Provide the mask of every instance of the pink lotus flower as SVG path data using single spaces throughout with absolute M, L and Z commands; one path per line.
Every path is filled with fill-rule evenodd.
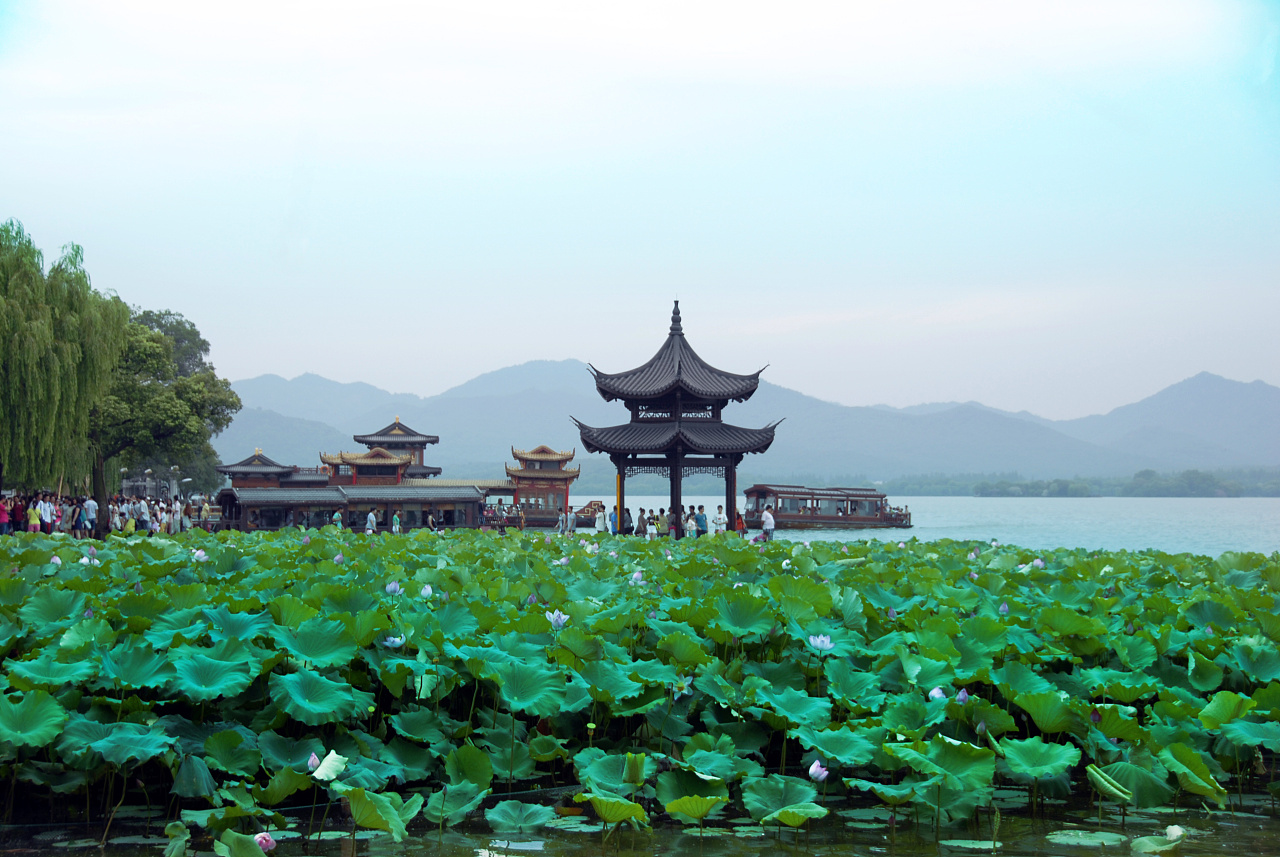
M 829 774 L 829 770 L 821 765 L 819 761 L 815 760 L 808 770 L 808 775 L 813 781 L 821 783 L 825 781 Z
M 269 832 L 264 831 L 257 834 L 253 837 L 255 842 L 264 852 L 269 851 L 275 848 L 277 843 L 272 837 Z
M 546 612 L 545 615 L 552 627 L 554 631 L 561 631 L 569 621 L 570 617 L 562 612 L 558 609 Z
M 401 584 L 397 581 L 392 581 L 386 585 L 385 590 L 388 595 L 400 595 L 403 591 Z
M 1008 604 L 1006 600 L 999 605 L 998 611 L 1001 616 L 1008 616 L 1010 609 Z
M 311 540 L 309 535 L 304 535 L 301 540 L 302 545 L 309 545 Z
M 425 599 L 430 599 L 433 595 L 433 589 L 430 584 L 425 584 L 422 588 L 420 592 L 421 596 Z
M 91 608 L 84 610 L 83 618 L 88 619 L 93 619 L 93 612 Z
M 941 687 L 935 687 L 927 693 L 930 700 L 940 700 L 946 698 L 946 694 Z
M 969 577 L 973 580 L 977 580 L 979 576 L 977 572 L 973 571 L 974 572 L 970 572 Z
M 193 559 L 197 562 L 204 562 L 208 561 L 208 557 L 206 553 L 203 549 L 196 549 L 193 555 Z
M 321 761 L 317 754 L 313 752 L 310 755 L 307 761 L 307 765 L 308 771 L 314 771 L 321 765 Z
M 56 555 L 53 555 L 50 560 L 50 564 L 61 565 L 62 561 L 60 557 Z
M 398 648 L 404 645 L 406 637 L 402 635 L 398 636 L 389 636 L 382 642 L 389 648 Z
M 1043 569 L 1045 566 L 1044 560 L 1040 558 L 1033 559 L 1032 565 L 1039 569 Z
M 537 598 L 535 594 L 530 594 L 527 598 L 527 604 L 531 606 L 537 603 Z
M 906 547 L 905 542 L 899 542 L 898 544 L 898 548 L 903 549 Z
M 962 705 L 966 704 L 970 697 L 970 695 L 966 688 L 962 688 L 958 693 L 955 700 L 958 704 Z
M 143 590 L 142 581 L 135 582 L 134 591 L 137 594 L 142 594 Z
M 335 564 L 342 564 L 344 561 L 344 557 L 342 553 L 338 553 L 334 558 Z
M 87 549 L 88 555 L 92 557 L 95 556 L 97 552 L 94 546 L 90 545 Z
M 891 607 L 887 609 L 887 614 L 888 618 L 893 619 L 897 619 L 897 610 Z
M 643 575 L 641 571 L 637 570 L 631 574 L 628 583 L 632 586 L 640 585 L 644 583 Z

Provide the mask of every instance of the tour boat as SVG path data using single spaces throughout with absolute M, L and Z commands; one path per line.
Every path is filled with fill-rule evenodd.
M 890 506 L 884 493 L 868 488 L 816 488 L 777 484 L 756 484 L 744 491 L 747 500 L 744 519 L 749 529 L 760 529 L 761 514 L 767 505 L 771 507 L 777 529 L 890 528 L 908 528 L 912 527 L 910 511 L 905 507 Z

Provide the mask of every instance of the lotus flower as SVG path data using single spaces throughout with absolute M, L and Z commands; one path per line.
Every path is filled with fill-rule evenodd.
M 973 571 L 968 575 L 971 579 L 976 581 L 979 577 L 978 572 L 974 571 Z
M 344 557 L 342 553 L 338 553 L 333 560 L 335 564 L 342 564 L 344 561 Z
M 634 586 L 643 584 L 644 580 L 642 571 L 637 570 L 630 575 L 629 581 L 629 585 Z
M 385 646 L 389 648 L 398 648 L 404 645 L 406 638 L 402 635 L 398 636 L 389 636 L 383 641 Z
M 898 544 L 898 548 L 901 549 L 905 549 L 906 545 L 905 546 L 905 542 L 899 542 Z
M 887 615 L 889 619 L 897 619 L 897 610 L 891 607 L 887 609 Z
M 840 551 L 844 554 L 848 554 L 848 550 L 847 546 L 843 546 Z
M 616 551 L 611 550 L 608 555 L 612 558 L 617 558 L 618 555 Z
M 193 559 L 197 562 L 204 562 L 208 561 L 208 557 L 206 553 L 203 549 L 196 549 L 193 554 Z
M 788 559 L 784 559 L 782 563 L 782 569 L 789 569 L 791 566 L 791 561 Z
M 1165 835 L 1169 841 L 1175 841 L 1184 837 L 1185 835 L 1185 830 L 1181 827 L 1177 825 L 1171 825 L 1166 828 Z
M 87 549 L 88 554 L 92 557 L 95 556 L 97 552 L 94 546 L 90 545 Z
M 309 545 L 311 540 L 309 535 L 304 535 L 301 540 L 302 545 Z
M 545 615 L 552 627 L 554 631 L 561 631 L 567 623 L 570 617 L 562 612 L 558 609 L 551 611 L 547 611 Z
M 264 831 L 257 834 L 253 837 L 255 842 L 264 852 L 269 851 L 275 848 L 277 844 L 268 831 Z
M 308 771 L 314 771 L 321 765 L 321 760 L 316 753 L 312 752 L 307 761 L 307 765 Z
M 433 595 L 433 589 L 430 584 L 425 584 L 422 588 L 420 592 L 421 596 L 425 599 L 430 599 Z
M 980 736 L 986 733 L 987 729 L 986 723 L 984 719 L 977 724 L 976 729 L 976 734 Z
M 829 774 L 829 770 L 821 765 L 819 761 L 815 759 L 808 770 L 808 776 L 815 782 L 821 783 L 825 781 Z
M 563 557 L 555 563 L 562 566 L 567 566 L 570 562 L 570 557 Z
M 1135 628 L 1132 622 L 1128 622 L 1126 626 L 1126 632 L 1131 635 L 1135 633 Z
M 135 582 L 134 591 L 137 594 L 142 594 L 143 590 L 142 581 Z
M 732 588 L 735 589 L 743 586 L 745 585 L 741 582 L 735 582 Z
M 392 581 L 386 585 L 385 590 L 388 595 L 399 595 L 403 593 L 403 589 L 401 585 L 398 581 Z
M 552 543 L 552 539 L 550 536 L 546 536 L 544 542 L 545 540 L 545 544 L 550 544 Z
M 647 618 L 652 619 L 656 619 L 656 611 L 651 611 L 647 614 Z
M 996 540 L 994 538 L 991 542 L 991 548 L 995 548 L 999 547 L 999 542 Z
M 759 548 L 759 553 L 762 555 L 766 553 L 766 549 L 763 546 Z
M 1044 560 L 1040 558 L 1033 559 L 1032 565 L 1038 569 L 1042 569 L 1046 566 Z
M 1007 616 L 1009 613 L 1009 606 L 1006 600 L 999 605 L 998 611 L 1001 616 Z
M 56 555 L 53 555 L 50 560 L 50 564 L 61 565 L 62 561 L 60 557 Z
M 691 682 L 687 677 L 681 676 L 677 676 L 676 682 L 672 684 L 673 699 L 677 699 L 687 695 L 692 695 Z
M 527 604 L 531 606 L 537 603 L 537 596 L 531 593 L 526 600 Z
M 720 562 L 718 558 L 713 557 L 712 560 L 713 564 L 720 564 Z
M 835 648 L 829 635 L 820 634 L 818 635 L 809 635 L 808 640 L 810 645 L 821 653 L 825 653 Z
M 79 560 L 79 564 L 89 565 L 91 559 L 87 556 L 82 556 Z
M 928 696 L 929 700 L 938 700 L 946 698 L 946 694 L 940 686 L 938 686 L 929 691 Z
M 83 618 L 88 619 L 93 619 L 93 612 L 91 608 L 85 610 L 83 614 Z
M 958 693 L 955 699 L 956 703 L 962 705 L 966 704 L 970 697 L 970 695 L 966 688 L 962 688 Z
M 1095 724 L 1099 724 L 1102 720 L 1102 716 L 1098 709 L 1094 707 L 1090 714 L 1090 718 L 1091 722 Z

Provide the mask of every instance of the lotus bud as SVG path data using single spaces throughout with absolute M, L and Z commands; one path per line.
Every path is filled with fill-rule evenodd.
M 977 735 L 981 736 L 985 734 L 988 729 L 984 720 L 978 723 L 975 730 Z
M 596 728 L 596 724 L 593 722 L 588 722 L 587 726 L 588 732 L 594 732 Z
M 829 774 L 829 770 L 821 765 L 819 761 L 815 759 L 808 770 L 808 774 L 811 780 L 821 783 L 825 781 Z
M 928 696 L 929 700 L 937 700 L 946 699 L 946 694 L 940 686 L 936 687 L 929 691 Z
M 531 593 L 526 600 L 528 605 L 532 606 L 537 603 L 537 596 Z
M 906 545 L 905 546 L 905 542 L 899 542 L 898 544 L 898 548 L 901 549 L 905 549 Z
M 1040 558 L 1033 559 L 1032 565 L 1038 569 L 1042 569 L 1046 566 L 1044 560 Z
M 978 580 L 979 576 L 977 572 L 974 571 L 970 572 L 969 577 L 973 580 Z
M 1132 622 L 1128 622 L 1126 626 L 1126 632 L 1131 635 L 1135 633 L 1135 628 Z
M 420 595 L 425 599 L 430 599 L 433 595 L 433 589 L 430 584 L 425 584 L 420 591 Z
M 646 615 L 650 619 L 656 619 L 656 611 L 651 611 Z
M 257 834 L 253 837 L 255 842 L 264 852 L 269 851 L 275 848 L 277 844 L 268 831 L 264 831 Z
M 545 615 L 552 627 L 553 631 L 561 631 L 567 623 L 570 617 L 558 609 L 551 611 L 547 611 Z
M 997 540 L 993 539 L 991 542 L 991 547 L 994 548 L 998 548 L 1000 543 Z
M 889 619 L 897 619 L 897 610 L 891 607 L 887 609 L 887 615 Z
M 134 590 L 135 594 L 142 594 L 143 590 L 142 581 L 135 582 Z
M 1185 837 L 1185 830 L 1181 827 L 1177 825 L 1171 825 L 1166 828 L 1165 835 L 1168 841 L 1175 841 Z
M 552 543 L 552 539 L 550 536 L 546 536 L 548 537 L 545 537 L 545 544 L 549 544 L 548 545 Z
M 304 535 L 301 540 L 302 545 L 309 545 L 311 540 L 310 535 Z
M 392 581 L 386 585 L 385 590 L 388 595 L 400 595 L 403 591 L 401 584 L 397 581 Z
M 608 555 L 612 558 L 617 558 L 618 555 L 616 551 L 611 550 Z
M 389 648 L 398 648 L 403 646 L 406 640 L 405 636 L 401 635 L 399 636 L 389 636 L 384 640 L 384 644 Z
M 957 704 L 964 705 L 968 702 L 970 695 L 966 688 L 961 688 L 955 699 Z
M 1094 707 L 1090 714 L 1090 718 L 1091 722 L 1095 724 L 1099 724 L 1102 720 L 1102 716 L 1098 709 Z
M 338 553 L 334 558 L 335 564 L 342 564 L 344 561 L 344 557 L 342 553 Z
M 321 765 L 321 761 L 316 753 L 312 752 L 307 761 L 307 765 L 308 771 L 314 771 Z
M 94 546 L 90 545 L 87 549 L 88 556 L 95 557 L 97 552 Z
M 766 553 L 766 550 L 763 546 L 759 548 L 759 553 L 762 555 Z
M 846 545 L 841 548 L 841 553 L 846 554 L 848 553 L 848 549 Z
M 713 557 L 712 560 L 713 564 L 720 564 L 720 562 L 718 558 Z
M 625 758 L 623 782 L 635 785 L 639 785 L 645 782 L 645 776 L 644 774 L 646 755 L 642 753 L 636 754 L 627 752 Z
M 56 565 L 61 565 L 62 561 L 60 557 L 56 555 L 53 555 L 50 560 L 50 563 Z
M 1009 613 L 1009 606 L 1007 602 L 1002 602 L 998 609 L 999 614 L 1002 616 L 1007 616 Z
M 93 619 L 93 612 L 91 608 L 85 610 L 83 614 L 83 618 L 88 619 Z

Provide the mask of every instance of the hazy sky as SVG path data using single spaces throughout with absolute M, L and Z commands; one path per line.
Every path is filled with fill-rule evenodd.
M 95 285 L 143 307 L 175 309 L 193 320 L 211 342 L 218 371 L 232 378 L 306 372 L 431 395 L 481 372 L 531 359 L 576 357 L 615 372 L 646 360 L 665 336 L 672 298 L 679 297 L 691 343 L 711 362 L 739 372 L 770 364 L 766 379 L 848 405 L 970 399 L 1059 418 L 1105 411 L 1201 371 L 1280 385 L 1280 2 L 733 3 L 244 3 L 42 3 L 0 2 L 0 217 L 17 217 L 51 259 L 64 242 L 80 242 Z

